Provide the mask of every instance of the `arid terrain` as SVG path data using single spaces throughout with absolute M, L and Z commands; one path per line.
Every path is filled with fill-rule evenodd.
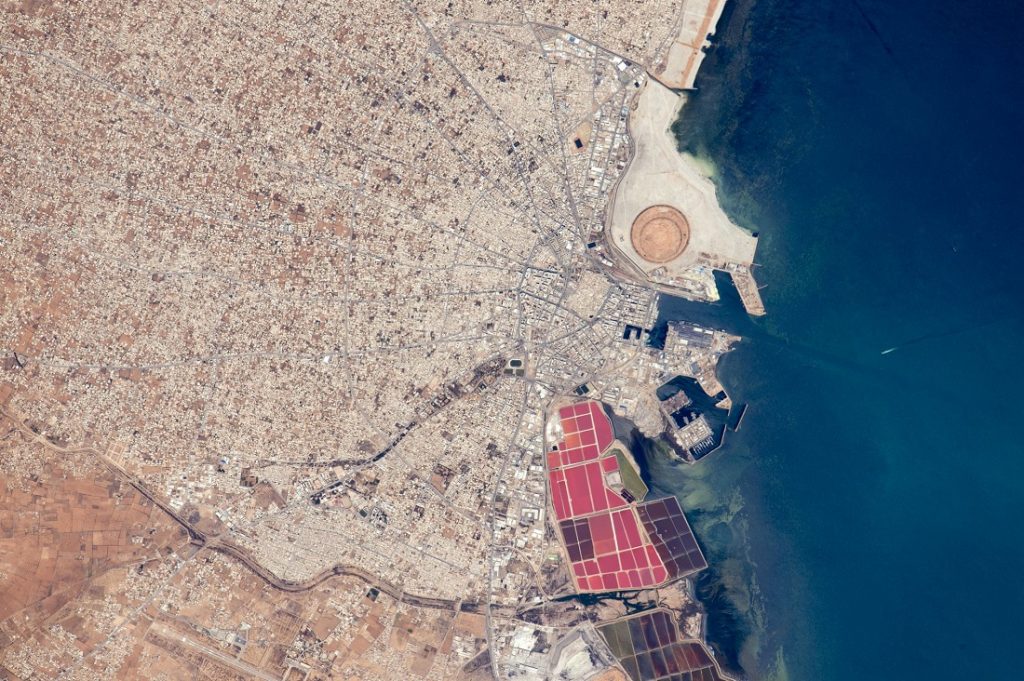
M 3 5 L 0 41 L 0 192 L 0 677 L 24 679 L 226 679 L 537 678 L 572 667 L 572 678 L 621 678 L 622 668 L 592 624 L 621 610 L 577 605 L 565 551 L 550 517 L 546 431 L 555 401 L 591 399 L 653 434 L 666 427 L 653 391 L 680 372 L 714 382 L 714 366 L 735 340 L 723 334 L 671 357 L 645 343 L 658 313 L 655 283 L 618 266 L 605 239 L 612 193 L 633 159 L 636 98 L 663 77 L 691 83 L 700 59 L 678 60 L 679 45 L 702 46 L 721 8 L 719 0 L 628 2 L 463 2 L 247 4 L 181 1 L 77 4 L 28 0 Z M 654 606 L 675 593 L 680 629 L 700 647 L 700 613 L 682 577 L 632 595 Z M 709 227 L 699 214 L 687 215 L 695 249 Z M 656 532 L 635 521 L 654 560 Z

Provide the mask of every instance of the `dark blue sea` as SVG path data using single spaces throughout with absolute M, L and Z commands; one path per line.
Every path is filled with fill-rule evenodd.
M 694 317 L 739 331 L 747 337 L 719 366 L 733 400 L 750 403 L 740 429 L 727 435 L 727 446 L 690 469 L 651 449 L 646 456 L 647 474 L 659 491 L 679 494 L 714 565 L 698 586 L 711 611 L 709 634 L 720 659 L 747 678 L 810 681 L 1024 679 L 1024 229 L 1024 4 L 1000 0 L 985 3 L 942 0 L 731 0 L 692 96 L 675 127 L 681 147 L 714 164 L 721 202 L 737 222 L 760 233 L 757 274 L 769 315 L 754 321 L 739 313 L 733 291 L 711 308 L 665 299 L 663 319 Z

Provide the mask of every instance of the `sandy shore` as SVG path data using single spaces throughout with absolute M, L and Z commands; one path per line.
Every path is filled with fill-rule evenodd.
M 680 35 L 671 47 L 661 78 L 647 77 L 635 101 L 628 121 L 633 153 L 629 166 L 613 190 L 606 220 L 606 240 L 610 250 L 626 267 L 664 290 L 700 300 L 717 300 L 719 296 L 713 275 L 715 269 L 727 271 L 732 275 L 748 313 L 756 315 L 765 314 L 751 269 L 757 245 L 756 237 L 732 222 L 719 205 L 714 184 L 696 159 L 678 151 L 676 140 L 670 129 L 687 97 L 667 87 L 662 81 L 692 84 L 700 60 L 693 56 L 683 65 L 671 66 L 681 59 L 679 44 L 695 45 L 702 59 L 701 47 L 721 14 L 725 0 L 706 0 L 685 6 L 680 26 Z M 681 254 L 667 262 L 648 262 L 636 252 L 630 239 L 632 225 L 639 214 L 653 205 L 668 205 L 682 212 L 690 225 L 689 243 Z M 666 79 L 664 74 L 678 74 Z
M 685 99 L 655 80 L 648 80 L 644 85 L 630 119 L 630 131 L 634 144 L 634 157 L 612 196 L 610 233 L 617 247 L 647 273 L 663 267 L 672 275 L 695 265 L 722 266 L 730 262 L 751 264 L 758 240 L 730 220 L 718 204 L 714 185 L 691 156 L 679 153 L 669 128 Z M 638 215 L 651 205 L 672 205 L 685 215 L 691 226 L 690 242 L 685 251 L 671 261 L 662 265 L 644 261 L 633 249 L 629 239 L 631 226 Z
M 727 0 L 698 0 L 684 3 L 678 32 L 664 60 L 655 67 L 651 75 L 672 89 L 691 89 L 705 54 L 702 48 L 708 45 L 708 36 L 713 33 Z

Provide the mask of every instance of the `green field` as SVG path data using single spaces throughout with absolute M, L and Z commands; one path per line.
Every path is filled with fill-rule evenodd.
M 649 490 L 644 483 L 636 469 L 622 450 L 616 448 L 612 452 L 616 457 L 623 485 L 638 501 L 642 501 L 645 497 Z

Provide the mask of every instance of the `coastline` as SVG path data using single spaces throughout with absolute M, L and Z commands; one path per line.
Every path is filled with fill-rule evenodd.
M 702 610 L 702 639 L 733 679 L 762 678 L 748 676 L 761 668 L 760 661 L 767 644 L 762 628 L 764 613 L 763 596 L 751 564 L 748 521 L 744 518 L 748 511 L 747 501 L 737 490 L 738 480 L 750 464 L 741 445 L 730 445 L 723 456 L 710 465 L 689 465 L 677 459 L 662 438 L 648 439 L 638 432 L 633 440 L 644 479 L 651 487 L 653 496 L 674 495 L 683 505 L 702 549 L 707 557 L 708 568 L 692 578 L 692 594 Z
M 617 275 L 637 281 L 659 293 L 659 309 L 664 293 L 703 304 L 722 302 L 717 275 L 723 274 L 737 290 L 729 298 L 739 302 L 748 316 L 760 316 L 766 313 L 751 271 L 758 238 L 734 223 L 722 209 L 708 169 L 692 156 L 680 152 L 671 129 L 687 102 L 686 94 L 669 88 L 692 89 L 708 43 L 724 10 L 726 0 L 708 0 L 695 26 L 694 17 L 683 8 L 678 34 L 663 59 L 647 71 L 639 93 L 633 98 L 625 121 L 629 140 L 627 165 L 612 188 L 605 212 L 603 241 Z M 704 594 L 703 582 L 721 580 L 721 568 L 712 557 L 703 572 L 684 578 L 685 587 L 700 609 L 699 626 L 690 639 L 711 654 L 718 675 L 727 680 L 744 678 L 743 646 L 750 641 L 749 632 L 737 630 L 730 637 L 716 636 L 716 646 L 708 640 L 716 625 L 708 621 L 724 604 Z M 677 206 L 691 226 L 689 246 L 671 262 L 649 266 L 633 251 L 628 229 L 637 214 L 652 205 Z M 675 481 L 666 478 L 660 486 L 650 474 L 650 448 L 672 447 L 669 437 L 646 438 L 636 428 L 622 443 L 654 496 L 676 496 L 682 504 L 684 489 L 673 489 Z M 685 463 L 700 477 L 708 476 L 710 469 L 697 460 Z M 683 508 L 700 519 L 707 507 L 687 505 Z M 713 451 L 724 452 L 724 432 Z M 695 534 L 702 548 L 712 542 Z M 724 522 L 717 513 L 715 523 Z M 728 628 L 740 621 L 734 618 Z M 680 619 L 685 614 L 673 611 Z
M 725 7 L 727 0 L 709 0 L 703 13 L 688 13 L 684 5 L 680 22 L 680 27 L 664 58 L 647 72 L 670 89 L 692 89 L 698 72 L 705 56 L 704 48 L 710 45 L 710 36 L 714 34 Z
M 659 292 L 659 322 L 665 295 L 706 304 L 738 302 L 749 319 L 767 314 L 752 272 L 758 233 L 751 234 L 731 220 L 720 205 L 710 170 L 694 157 L 680 150 L 671 128 L 681 116 L 688 101 L 687 94 L 677 90 L 692 90 L 699 70 L 726 5 L 726 0 L 709 0 L 698 29 L 700 39 L 694 39 L 684 13 L 679 32 L 664 60 L 646 72 L 650 79 L 643 85 L 644 91 L 634 98 L 626 123 L 630 141 L 630 153 L 626 169 L 613 187 L 605 217 L 605 239 L 608 254 L 619 268 Z M 764 616 L 755 577 L 747 567 L 737 574 L 727 551 L 709 538 L 719 524 L 727 525 L 744 504 L 733 489 L 730 500 L 717 499 L 709 484 L 699 495 L 705 501 L 697 504 L 684 487 L 712 474 L 707 462 L 676 459 L 659 449 L 675 450 L 666 434 L 652 439 L 635 430 L 629 442 L 642 477 L 654 495 L 656 486 L 680 499 L 691 497 L 685 507 L 692 523 L 703 550 L 710 567 L 686 580 L 689 591 L 702 610 L 699 640 L 713 655 L 717 652 L 716 666 L 726 679 L 745 679 L 751 657 L 758 657 L 761 643 L 759 633 L 749 630 L 753 620 Z M 622 197 L 632 189 L 629 172 L 637 170 L 639 151 L 638 130 L 646 126 L 647 140 L 658 142 L 667 165 L 674 165 L 676 178 L 661 177 L 655 182 L 670 183 L 691 189 L 684 205 L 697 213 L 696 229 L 714 223 L 724 233 L 733 228 L 754 241 L 748 256 L 719 258 L 701 251 L 697 275 L 680 267 L 668 277 L 666 268 L 646 268 L 628 252 L 629 238 L 622 239 Z M 651 474 L 652 455 L 666 459 L 656 465 L 679 467 L 689 483 L 667 479 L 660 484 Z M 724 584 L 740 580 L 749 591 L 751 611 L 741 612 Z M 724 301 L 716 272 L 724 274 L 735 289 Z M 646 93 L 657 95 L 660 106 L 641 108 L 640 101 Z M 742 522 L 736 540 L 745 543 L 746 524 Z M 715 451 L 720 454 L 727 452 L 724 434 Z M 673 75 L 680 55 L 686 53 L 685 65 Z M 621 209 L 616 236 L 616 208 Z M 752 618 L 751 613 L 760 610 L 761 614 Z M 748 544 L 742 553 L 750 553 Z
M 725 7 L 725 0 L 710 0 L 699 14 L 702 20 L 696 24 L 692 12 L 683 11 L 676 38 L 668 48 L 668 56 L 646 71 L 646 77 L 637 83 L 640 90 L 631 103 L 626 122 L 629 139 L 629 154 L 625 169 L 611 190 L 604 221 L 604 245 L 618 273 L 664 292 L 710 303 L 720 299 L 713 271 L 727 272 L 734 281 L 748 315 L 757 316 L 766 314 L 752 271 L 758 238 L 732 221 L 718 203 L 716 188 L 704 166 L 695 158 L 679 150 L 671 128 L 688 100 L 684 90 L 691 90 L 710 38 Z M 642 212 L 652 206 L 666 206 L 679 210 L 684 227 L 684 246 L 667 260 L 650 260 L 636 250 L 633 231 Z M 678 54 L 684 48 L 692 53 L 680 67 Z
M 953 419 L 944 408 L 960 381 L 979 387 L 986 403 L 1013 398 L 1021 365 L 1007 360 L 1022 328 L 1010 291 L 1019 290 L 1020 268 L 1011 263 L 1019 236 L 998 216 L 1009 205 L 1018 170 L 999 140 L 1020 125 L 1014 112 L 1020 88 L 980 87 L 976 97 L 946 97 L 939 83 L 966 75 L 945 48 L 956 34 L 985 40 L 976 69 L 998 80 L 1001 64 L 1021 50 L 1010 34 L 1021 14 L 1006 4 L 975 18 L 966 6 L 936 6 L 933 21 L 919 22 L 921 6 L 866 6 L 877 34 L 853 6 L 734 2 L 728 6 L 700 91 L 676 128 L 680 146 L 715 160 L 721 199 L 735 219 L 763 228 L 757 275 L 770 283 L 772 320 L 760 336 L 722 363 L 727 384 L 753 405 L 735 445 L 755 449 L 742 483 L 752 530 L 751 551 L 771 630 L 755 678 L 780 678 L 775 655 L 781 647 L 792 678 L 926 678 L 938 680 L 1014 674 L 1010 643 L 1021 616 L 1011 605 L 1020 552 L 1005 554 L 1002 542 L 1018 514 L 1021 460 L 1011 453 L 1017 439 L 999 409 L 993 417 L 969 405 Z M 973 210 L 948 214 L 951 196 L 972 196 Z M 877 171 L 867 171 L 864 149 L 881 149 Z M 966 573 L 986 576 L 970 589 L 955 584 Z M 884 356 L 881 351 L 918 337 L 926 340 Z M 732 466 L 738 452 L 731 450 L 715 469 Z M 859 659 L 878 640 L 892 645 Z M 957 655 L 917 655 L 918 646 Z M 821 483 L 848 466 L 841 481 Z M 821 300 L 841 301 L 838 311 Z M 799 82 L 778 76 L 800 73 Z

